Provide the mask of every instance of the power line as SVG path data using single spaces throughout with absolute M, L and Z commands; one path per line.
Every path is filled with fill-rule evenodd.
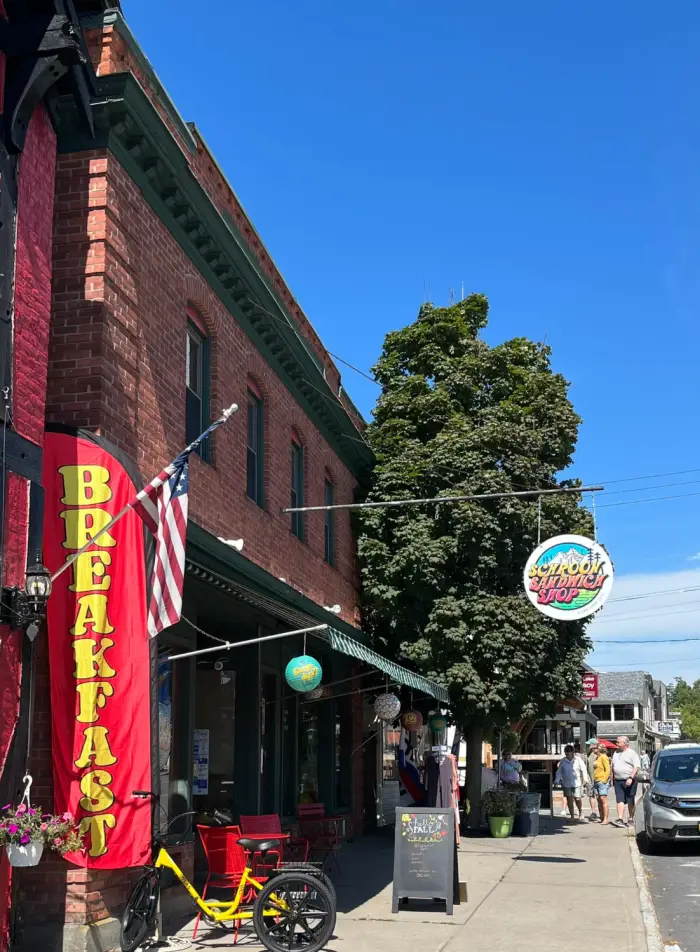
M 629 622 L 635 620 L 641 620 L 661 618 L 668 616 L 689 613 L 698 613 L 698 608 L 685 609 L 663 612 L 665 611 L 650 613 L 652 612 L 641 615 L 630 615 L 622 614 L 607 619 L 603 619 L 597 624 L 610 624 L 619 621 Z M 691 602 L 685 604 L 699 604 L 696 602 Z
M 700 636 L 692 636 L 694 637 L 680 638 L 658 639 L 647 639 L 637 640 L 629 639 L 619 640 L 605 639 L 601 641 L 600 639 L 593 639 L 593 643 L 598 644 L 626 645 L 639 644 L 668 644 L 679 643 L 696 642 L 700 641 Z
M 700 591 L 700 585 L 674 589 L 657 591 L 653 592 L 627 596 L 621 596 L 617 598 L 610 598 L 606 604 L 610 604 L 625 601 L 639 600 L 647 598 L 672 594 L 677 594 L 690 593 Z
M 359 369 L 348 361 L 329 351 L 327 351 L 329 355 L 369 381 L 381 388 L 382 385 L 375 379 L 367 373 Z
M 685 657 L 677 659 L 656 659 L 639 662 L 617 663 L 602 663 L 604 668 L 616 668 L 629 667 L 635 670 L 640 666 L 651 665 L 657 666 L 669 664 L 679 664 L 691 662 L 700 661 L 700 657 L 695 657 L 689 658 Z
M 645 499 L 631 500 L 605 504 L 600 505 L 598 508 L 606 508 L 620 506 L 625 506 L 674 499 L 683 498 L 700 495 L 700 491 L 696 492 L 670 495 Z M 648 487 L 649 489 L 653 489 L 655 487 Z
M 695 485 L 699 483 L 700 479 L 695 479 L 688 481 L 684 481 L 648 486 L 636 487 L 611 491 L 606 491 L 604 495 L 610 495 L 623 494 L 637 492 L 644 492 L 661 489 L 689 485 Z
M 700 468 L 680 471 L 668 472 L 639 476 L 614 479 L 615 480 L 605 480 L 601 481 L 610 485 L 614 484 L 618 484 L 622 482 L 639 481 L 647 479 L 652 479 L 669 477 L 673 476 L 700 473 Z

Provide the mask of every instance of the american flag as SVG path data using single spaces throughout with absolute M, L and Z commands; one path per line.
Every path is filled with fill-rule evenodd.
M 219 419 L 215 421 L 168 466 L 139 493 L 131 506 L 142 519 L 155 538 L 156 543 L 148 618 L 149 636 L 154 637 L 162 630 L 178 622 L 181 616 L 184 577 L 189 478 L 188 473 L 190 455 L 211 432 L 223 424 L 238 407 L 234 404 L 226 410 Z

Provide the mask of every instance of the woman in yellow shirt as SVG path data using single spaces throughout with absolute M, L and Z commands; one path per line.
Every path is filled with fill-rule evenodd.
M 608 825 L 608 793 L 611 776 L 611 768 L 610 761 L 605 751 L 605 749 L 602 745 L 597 748 L 598 755 L 593 768 L 593 779 L 594 791 L 598 802 L 600 813 L 600 821 L 602 825 Z

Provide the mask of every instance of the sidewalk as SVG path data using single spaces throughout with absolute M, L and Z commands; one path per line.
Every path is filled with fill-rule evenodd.
M 596 946 L 616 948 L 616 952 L 648 952 L 636 880 L 626 831 L 585 822 L 578 823 L 542 816 L 539 837 L 498 840 L 487 837 L 462 840 L 459 856 L 460 879 L 467 882 L 468 902 L 455 907 L 452 918 L 428 905 L 391 915 L 393 840 L 388 837 L 366 837 L 341 851 L 342 872 L 334 875 L 338 898 L 337 938 L 328 947 L 334 952 L 456 952 L 467 949 L 477 952 L 539 952 L 562 945 L 562 936 L 576 934 L 595 921 Z M 232 937 L 202 924 L 194 948 L 203 950 L 231 945 Z M 255 938 L 241 935 L 239 945 L 253 945 Z M 177 935 L 191 937 L 191 924 Z

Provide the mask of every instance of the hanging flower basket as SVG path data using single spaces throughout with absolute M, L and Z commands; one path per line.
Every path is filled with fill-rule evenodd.
M 10 844 L 5 847 L 9 862 L 12 867 L 28 867 L 38 865 L 43 853 L 44 845 L 42 841 L 38 840 L 30 840 L 27 845 Z
M 15 808 L 8 804 L 0 809 L 0 847 L 5 847 L 10 864 L 17 867 L 35 866 L 39 863 L 45 847 L 62 855 L 82 849 L 83 843 L 83 835 L 78 829 L 71 814 L 67 813 L 56 816 L 28 806 L 23 802 Z

